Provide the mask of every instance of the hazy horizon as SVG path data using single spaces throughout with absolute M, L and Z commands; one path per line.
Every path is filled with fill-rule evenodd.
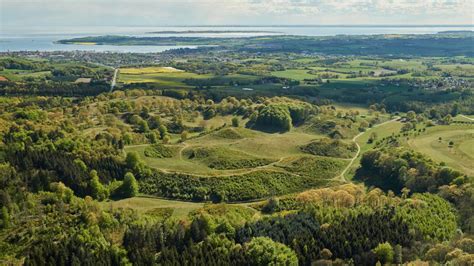
M 359 0 L 334 1 L 326 0 L 236 0 L 225 1 L 211 0 L 181 0 L 177 1 L 163 0 L 154 1 L 148 0 L 135 1 L 131 3 L 124 0 L 100 0 L 96 1 L 86 0 L 75 1 L 69 0 L 29 0 L 25 1 L 9 0 L 0 0 L 1 24 L 0 28 L 3 32 L 6 27 L 79 27 L 92 26 L 123 27 L 146 26 L 166 27 L 181 26 L 195 27 L 226 26 L 246 27 L 253 26 L 287 26 L 427 26 L 473 26 L 473 2 L 469 0 L 429 0 L 417 1 L 407 0 L 393 1 Z

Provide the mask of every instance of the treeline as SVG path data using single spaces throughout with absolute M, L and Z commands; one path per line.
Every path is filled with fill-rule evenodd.
M 467 232 L 473 232 L 474 228 L 473 224 L 474 202 L 473 200 L 474 190 L 472 186 L 472 178 L 448 167 L 442 165 L 436 164 L 425 156 L 414 151 L 391 147 L 369 151 L 362 155 L 361 164 L 360 168 L 357 170 L 355 178 L 364 182 L 370 186 L 374 186 L 389 191 L 406 196 L 412 193 L 417 193 L 429 192 L 441 196 L 455 206 L 459 213 L 461 228 Z M 419 222 L 423 221 L 425 215 L 420 213 L 420 217 L 416 218 Z M 441 206 L 438 208 L 450 208 L 450 206 Z M 415 202 L 413 208 L 418 204 Z M 430 216 L 427 212 L 425 216 Z M 443 222 L 442 219 L 437 222 Z M 442 238 L 446 238 L 445 234 Z
M 46 69 L 48 65 L 45 61 L 34 61 L 16 57 L 6 57 L 4 58 L 0 58 L 0 70 L 8 69 L 27 70 L 35 70 L 39 71 L 44 70 Z
M 295 175 L 283 172 L 265 171 L 265 170 L 249 172 L 249 173 L 236 176 L 232 175 L 215 177 L 202 177 L 178 173 L 163 173 L 158 170 L 153 170 L 151 174 L 139 175 L 140 190 L 144 193 L 163 197 L 197 201 L 229 202 L 253 200 L 268 197 L 274 195 L 280 195 L 300 191 L 306 188 L 325 185 L 328 181 L 323 176 Z
M 463 174 L 448 167 L 442 167 L 436 164 L 431 160 L 419 153 L 410 150 L 406 150 L 399 148 L 388 148 L 390 149 L 374 150 L 364 153 L 361 159 L 361 167 L 357 170 L 356 177 L 371 186 L 375 186 L 387 191 L 390 190 L 396 193 L 401 193 L 403 188 L 407 188 L 412 192 L 427 192 L 436 193 L 440 186 L 449 184 L 453 182 L 460 184 L 468 181 L 467 177 L 464 177 Z
M 26 83 L 4 82 L 0 82 L 0 95 L 9 96 L 23 95 L 34 96 L 52 96 L 75 97 L 94 96 L 110 91 L 110 85 L 104 81 L 94 81 L 88 84 L 82 83 L 60 82 L 30 82 Z

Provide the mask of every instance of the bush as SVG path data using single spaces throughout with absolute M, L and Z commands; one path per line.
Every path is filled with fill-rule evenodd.
M 139 186 L 137 181 L 132 173 L 128 172 L 125 175 L 121 189 L 122 194 L 124 198 L 127 198 L 137 196 L 139 191 Z
M 237 117 L 233 117 L 232 120 L 232 126 L 235 127 L 239 127 L 239 123 L 240 123 L 239 119 Z
M 389 264 L 393 261 L 394 253 L 392 246 L 387 242 L 379 244 L 375 249 L 374 247 L 373 251 L 376 255 L 378 259 L 382 264 L 382 265 Z

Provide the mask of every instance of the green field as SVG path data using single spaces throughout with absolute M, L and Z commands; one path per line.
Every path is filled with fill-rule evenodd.
M 172 158 L 152 158 L 144 156 L 144 150 L 150 145 L 138 145 L 126 147 L 126 151 L 134 151 L 138 152 L 149 166 L 169 172 L 176 172 L 197 175 L 201 175 L 216 176 L 234 174 L 241 174 L 253 171 L 251 166 L 231 169 L 218 169 L 215 167 L 211 168 L 209 165 L 218 163 L 220 161 L 230 163 L 234 162 L 240 158 L 250 160 L 254 158 L 264 159 L 268 160 L 267 165 L 260 165 L 259 168 L 284 171 L 272 163 L 287 159 L 296 158 L 307 155 L 301 151 L 299 147 L 308 143 L 316 138 L 323 137 L 314 134 L 310 134 L 297 130 L 282 134 L 276 133 L 271 134 L 244 128 L 235 128 L 227 127 L 216 132 L 180 143 L 169 145 L 167 146 L 178 151 Z M 202 160 L 191 158 L 190 154 L 197 149 L 202 149 L 204 148 L 211 149 L 214 154 Z
M 204 79 L 212 77 L 211 75 L 201 75 L 180 70 L 172 68 L 164 67 L 146 67 L 144 68 L 122 68 L 119 73 L 118 80 L 121 83 L 127 84 L 136 83 L 154 83 L 160 86 L 174 88 L 186 88 L 191 87 L 182 82 L 187 79 Z
M 191 87 L 182 82 L 186 79 L 203 79 L 210 78 L 210 75 L 199 75 L 194 73 L 184 72 L 150 72 L 152 73 L 130 74 L 119 74 L 119 82 L 127 84 L 134 83 L 154 83 L 160 86 L 167 87 L 176 88 Z
M 461 171 L 469 175 L 474 175 L 474 125 L 457 125 L 453 124 L 448 126 L 437 126 L 426 129 L 426 132 L 408 141 L 408 145 L 415 150 L 425 154 L 437 162 L 444 162 L 449 166 Z M 449 142 L 453 141 L 454 145 L 450 146 Z
M 24 81 L 28 79 L 40 78 L 44 78 L 52 74 L 51 73 L 50 71 L 39 71 L 35 72 L 30 70 L 23 70 L 9 69 L 5 69 L 0 71 L 0 76 L 5 78 L 9 80 L 10 81 Z
M 129 198 L 116 201 L 111 201 L 101 202 L 101 206 L 106 209 L 128 208 L 133 209 L 142 214 L 151 211 L 155 209 L 172 208 L 173 210 L 173 216 L 180 218 L 185 218 L 190 212 L 198 209 L 203 207 L 205 203 L 200 203 L 180 201 L 169 200 L 148 196 L 139 196 L 137 197 Z
M 170 67 L 144 67 L 142 68 L 121 68 L 119 73 L 118 80 L 121 84 L 144 83 L 152 83 L 165 88 L 192 88 L 198 85 L 206 85 L 210 84 L 221 87 L 224 86 L 232 86 L 236 87 L 240 84 L 252 84 L 252 82 L 258 78 L 256 76 L 240 74 L 235 73 L 226 75 L 200 74 L 185 71 Z M 248 87 L 247 85 L 242 87 Z
M 288 70 L 271 72 L 272 75 L 278 77 L 287 78 L 297 80 L 312 79 L 317 78 L 317 75 L 311 74 L 308 73 L 309 70 L 303 69 L 290 69 Z
M 358 157 L 353 163 L 345 176 L 350 177 L 354 174 L 356 170 L 360 165 L 360 158 L 363 153 L 373 148 L 376 143 L 368 143 L 368 140 L 373 132 L 377 135 L 377 139 L 379 139 L 391 136 L 393 134 L 398 134 L 403 125 L 403 124 L 397 121 L 391 121 L 376 127 L 369 129 L 356 138 L 356 142 L 360 147 L 360 152 Z

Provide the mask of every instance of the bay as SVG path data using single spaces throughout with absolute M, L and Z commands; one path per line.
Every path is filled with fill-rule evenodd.
M 162 36 L 215 37 L 243 37 L 277 35 L 333 36 L 338 35 L 363 35 L 386 34 L 434 34 L 443 31 L 470 31 L 474 29 L 473 25 L 455 26 L 386 26 L 382 25 L 368 26 L 335 26 L 302 25 L 298 26 L 181 26 L 153 27 L 149 26 L 143 27 L 56 27 L 49 28 L 43 27 L 34 27 L 24 28 L 18 27 L 2 28 L 0 32 L 0 52 L 17 51 L 74 51 L 119 52 L 142 53 L 161 52 L 172 49 L 181 48 L 196 48 L 197 46 L 129 46 L 97 45 L 62 44 L 56 43 L 57 40 L 89 36 L 112 35 L 122 35 L 142 37 L 147 36 L 153 37 Z M 183 34 L 171 33 L 155 34 L 160 31 L 201 31 L 197 33 L 189 33 Z M 216 34 L 212 31 L 222 31 Z

